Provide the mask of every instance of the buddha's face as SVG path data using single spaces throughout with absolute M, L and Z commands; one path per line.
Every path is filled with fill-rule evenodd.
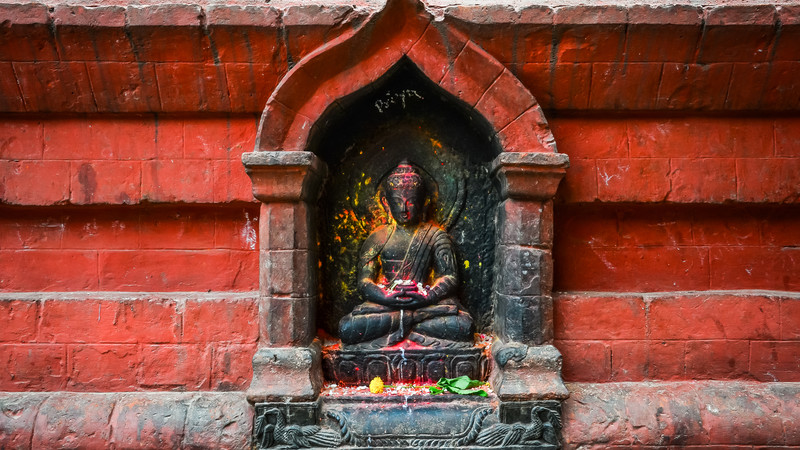
M 389 211 L 396 222 L 401 225 L 420 223 L 422 214 L 424 199 L 422 195 L 420 184 L 414 183 L 410 183 L 394 187 L 393 189 L 387 190 L 383 199 L 384 205 Z

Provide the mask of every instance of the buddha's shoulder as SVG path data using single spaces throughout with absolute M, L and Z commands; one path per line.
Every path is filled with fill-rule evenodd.
M 381 225 L 374 230 L 370 233 L 365 241 L 365 244 L 379 242 L 383 242 L 387 240 L 390 233 L 391 227 L 387 225 Z

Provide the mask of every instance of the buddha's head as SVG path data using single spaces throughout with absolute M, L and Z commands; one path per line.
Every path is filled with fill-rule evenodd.
M 383 183 L 383 193 L 380 199 L 384 207 L 389 211 L 396 222 L 400 225 L 411 225 L 421 222 L 423 213 L 425 200 L 425 187 L 422 176 L 411 164 L 404 160 L 386 177 Z

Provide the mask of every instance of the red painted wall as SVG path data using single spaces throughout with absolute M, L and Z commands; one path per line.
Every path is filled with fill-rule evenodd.
M 289 64 L 343 32 L 362 13 L 349 7 L 322 8 L 310 17 L 298 9 L 204 8 L 188 5 L 149 9 L 3 4 L 0 8 L 0 63 L 0 319 L 0 390 L 242 390 L 248 385 L 257 335 L 257 207 L 239 156 L 253 148 L 260 111 Z M 716 379 L 800 381 L 800 53 L 800 10 L 765 5 L 742 7 L 620 7 L 530 8 L 522 11 L 452 7 L 444 15 L 517 75 L 546 111 L 559 151 L 570 155 L 571 166 L 554 202 L 555 345 L 563 352 L 566 381 L 618 381 Z

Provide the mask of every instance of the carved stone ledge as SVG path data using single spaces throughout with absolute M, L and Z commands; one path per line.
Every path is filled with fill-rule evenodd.
M 264 203 L 277 202 L 315 202 L 319 196 L 321 184 L 327 174 L 327 165 L 312 152 L 298 151 L 271 151 L 263 152 L 259 151 L 242 154 L 242 161 L 253 185 L 253 193 L 254 197 Z
M 520 200 L 533 200 L 546 201 L 551 199 L 555 196 L 556 190 L 569 165 L 569 160 L 567 154 L 553 153 L 501 153 L 492 163 L 491 169 L 499 184 L 502 199 L 510 198 Z

